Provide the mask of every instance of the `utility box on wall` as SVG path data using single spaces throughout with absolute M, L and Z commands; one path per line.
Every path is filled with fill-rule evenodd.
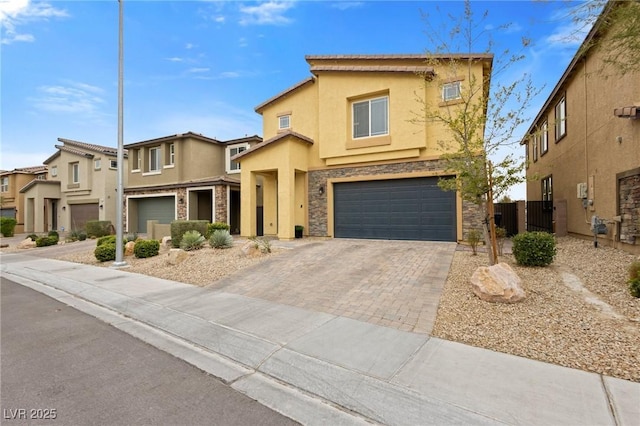
M 577 198 L 580 199 L 586 199 L 587 197 L 587 184 L 583 182 L 584 183 L 578 183 L 577 186 Z

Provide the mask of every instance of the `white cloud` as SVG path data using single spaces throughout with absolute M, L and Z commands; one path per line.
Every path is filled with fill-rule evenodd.
M 169 57 L 164 59 L 171 62 L 183 62 L 184 60 L 183 58 L 177 57 Z
M 187 43 L 185 46 L 186 49 L 189 50 L 194 48 L 195 46 L 195 45 L 191 43 Z
M 220 75 L 221 78 L 237 78 L 241 76 L 241 73 L 239 72 L 232 71 L 228 71 L 226 72 L 222 72 Z
M 210 71 L 210 68 L 192 68 L 187 71 L 190 73 L 205 73 Z
M 248 46 L 248 42 L 246 38 L 245 37 L 241 37 L 238 41 L 239 48 L 240 47 L 246 47 Z
M 240 12 L 244 15 L 239 22 L 242 25 L 286 25 L 293 21 L 289 18 L 283 15 L 294 6 L 293 2 L 272 1 L 274 0 L 262 3 L 256 6 L 240 6 Z
M 33 3 L 29 0 L 5 0 L 0 2 L 0 22 L 2 30 L 1 41 L 2 44 L 10 44 L 16 42 L 34 42 L 35 38 L 32 34 L 20 32 L 17 28 L 30 23 L 46 21 L 52 18 L 64 18 L 69 16 L 65 10 L 56 8 L 46 2 L 39 2 Z
M 223 16 L 217 16 L 213 18 L 213 21 L 217 23 L 224 23 L 225 21 L 225 17 Z
M 28 99 L 35 108 L 42 111 L 57 113 L 65 113 L 80 114 L 84 116 L 97 116 L 101 115 L 99 109 L 101 105 L 105 102 L 101 95 L 105 92 L 101 88 L 84 83 L 78 82 L 65 82 L 67 85 L 50 85 L 38 87 L 39 96 Z
M 364 4 L 364 2 L 358 1 L 338 1 L 340 2 L 335 2 L 331 4 L 331 7 L 340 10 L 345 10 L 349 9 L 362 7 Z

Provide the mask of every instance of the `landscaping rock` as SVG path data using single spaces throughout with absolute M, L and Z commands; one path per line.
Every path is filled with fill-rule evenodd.
M 172 242 L 171 237 L 169 236 L 164 236 L 163 238 L 162 236 L 161 245 L 164 246 L 171 246 Z
M 174 248 L 169 250 L 169 252 L 167 256 L 167 263 L 171 265 L 177 265 L 181 263 L 188 258 L 189 254 L 185 251 L 181 249 Z
M 17 244 L 17 248 L 20 249 L 28 249 L 35 248 L 37 243 L 30 238 L 26 238 L 26 239 Z
M 481 299 L 488 302 L 507 303 L 515 303 L 525 299 L 525 293 L 521 286 L 521 280 L 509 265 L 505 263 L 500 263 L 492 266 L 482 266 L 476 269 L 471 278 L 471 283 L 474 293 Z
M 124 256 L 130 256 L 134 254 L 135 241 L 130 241 L 125 244 L 124 252 Z
M 243 245 L 241 249 L 242 252 L 245 256 L 250 257 L 258 257 L 262 255 L 261 251 L 253 241 L 249 241 Z

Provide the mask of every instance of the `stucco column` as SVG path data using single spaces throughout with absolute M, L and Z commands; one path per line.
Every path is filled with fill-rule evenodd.
M 265 236 L 276 236 L 278 233 L 278 192 L 277 194 L 278 183 L 275 174 L 270 174 L 263 177 L 263 209 L 264 227 L 263 231 Z
M 256 210 L 257 206 L 256 195 L 256 176 L 254 172 L 246 171 L 247 172 L 242 171 L 241 176 L 241 236 L 248 237 L 256 235 Z
M 294 240 L 295 234 L 294 228 L 295 224 L 295 170 L 292 168 L 278 169 L 278 237 L 282 240 Z
M 48 231 L 44 228 L 45 219 L 45 199 L 41 197 L 34 198 L 34 233 L 40 233 Z

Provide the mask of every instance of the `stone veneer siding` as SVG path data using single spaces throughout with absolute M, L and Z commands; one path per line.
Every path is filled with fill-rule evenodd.
M 619 179 L 619 194 L 620 212 L 622 219 L 620 230 L 620 242 L 628 244 L 636 244 L 640 236 L 640 173 Z
M 227 215 L 228 211 L 227 186 L 225 185 L 215 185 L 215 222 L 223 222 L 229 224 Z
M 327 227 L 327 179 L 350 177 L 362 177 L 374 175 L 379 176 L 430 171 L 440 171 L 444 169 L 444 163 L 439 160 L 433 161 L 419 161 L 357 167 L 333 168 L 331 169 L 308 171 L 309 197 L 309 236 L 325 236 L 329 234 Z M 471 228 L 479 228 L 482 224 L 482 218 L 478 207 L 474 204 L 467 202 L 463 202 L 463 236 Z M 321 195 L 318 189 L 321 185 L 326 189 Z

